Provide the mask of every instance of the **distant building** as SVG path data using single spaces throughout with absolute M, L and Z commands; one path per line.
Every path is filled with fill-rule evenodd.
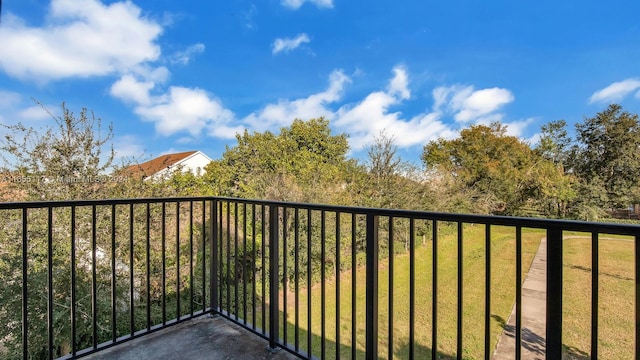
M 160 180 L 168 178 L 174 172 L 178 170 L 185 172 L 190 172 L 196 175 L 200 175 L 205 173 L 204 167 L 213 160 L 200 151 L 185 152 L 163 155 L 149 161 L 139 164 L 129 166 L 125 171 L 132 176 L 142 178 L 145 180 Z

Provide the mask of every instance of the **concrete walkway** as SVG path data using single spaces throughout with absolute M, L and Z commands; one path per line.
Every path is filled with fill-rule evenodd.
M 275 353 L 268 351 L 268 342 L 228 320 L 218 316 L 213 318 L 203 316 L 156 332 L 90 355 L 83 358 L 89 360 L 117 359 L 122 360 L 153 360 L 160 359 L 183 360 L 221 360 L 234 359 L 247 360 L 251 359 L 264 360 L 288 360 L 299 359 L 284 350 L 280 350 Z
M 546 319 L 546 248 L 547 240 L 543 238 L 530 268 L 522 288 L 522 331 L 521 335 L 522 345 L 522 359 L 545 359 Z M 515 330 L 516 310 L 514 305 L 512 312 L 508 320 L 503 333 L 492 356 L 492 360 L 509 360 L 515 358 Z

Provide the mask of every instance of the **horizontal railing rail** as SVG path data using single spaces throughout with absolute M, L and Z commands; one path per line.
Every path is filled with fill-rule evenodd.
M 368 213 L 401 218 L 410 218 L 448 222 L 456 222 L 510 226 L 517 226 L 542 229 L 553 228 L 560 228 L 566 231 L 583 231 L 594 230 L 598 232 L 610 234 L 627 235 L 631 236 L 636 234 L 640 226 L 632 224 L 582 221 L 489 215 L 445 213 L 411 210 L 370 208 L 360 207 L 302 203 L 265 200 L 258 200 L 221 197 L 202 196 L 198 197 L 139 198 L 129 199 L 85 200 L 34 201 L 28 202 L 12 202 L 0 203 L 0 210 L 44 208 L 50 207 L 54 208 L 75 206 L 144 204 L 148 203 L 171 202 L 208 201 L 230 201 L 242 204 L 259 204 L 267 206 L 276 206 L 303 209 L 333 211 L 352 214 L 363 214 Z
M 0 350 L 25 358 L 76 358 L 204 314 L 219 314 L 268 340 L 271 348 L 281 348 L 303 358 L 409 357 L 491 357 L 514 303 L 515 314 L 513 358 L 523 356 L 522 284 L 541 238 L 546 237 L 546 329 L 539 350 L 549 358 L 560 358 L 569 350 L 597 357 L 602 339 L 600 312 L 604 295 L 599 293 L 604 256 L 599 251 L 607 237 L 616 236 L 631 258 L 619 271 L 633 276 L 616 275 L 635 296 L 631 305 L 634 320 L 624 332 L 633 336 L 632 354 L 639 353 L 640 307 L 638 297 L 640 226 L 636 225 L 366 208 L 215 197 L 167 198 L 0 203 L 0 260 L 8 290 L 2 293 L 3 309 L 20 308 L 20 312 L 3 311 L 9 333 L 0 338 Z M 576 350 L 569 339 L 572 331 L 563 317 L 572 304 L 564 293 L 568 278 L 562 277 L 575 269 L 590 272 L 588 346 Z M 588 265 L 572 265 L 567 258 L 573 251 L 590 251 Z M 578 233 L 588 238 L 586 250 L 566 239 Z M 471 334 L 480 331 L 479 343 Z

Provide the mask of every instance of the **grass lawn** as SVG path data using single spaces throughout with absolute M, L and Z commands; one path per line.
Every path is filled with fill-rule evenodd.
M 484 239 L 485 227 L 481 225 L 465 225 L 463 236 L 464 263 L 463 302 L 463 349 L 465 358 L 481 358 L 484 353 L 485 243 Z M 492 227 L 491 248 L 492 263 L 491 284 L 492 316 L 490 337 L 494 346 L 502 331 L 501 324 L 507 321 L 515 299 L 515 232 L 514 228 Z M 441 232 L 438 241 L 438 351 L 441 358 L 450 358 L 456 354 L 457 245 L 455 229 Z M 432 243 L 429 239 L 424 246 L 420 243 L 416 248 L 415 261 L 416 286 L 415 323 L 415 354 L 420 358 L 431 358 L 432 304 L 431 288 L 432 284 Z M 404 253 L 394 255 L 393 286 L 393 347 L 391 351 L 394 358 L 407 358 L 409 333 L 409 255 Z M 352 307 L 351 270 L 342 273 L 339 304 L 340 353 L 341 357 L 349 357 L 351 349 L 351 325 Z M 384 358 L 388 355 L 389 307 L 389 259 L 380 259 L 379 274 L 379 355 Z M 327 358 L 336 358 L 336 281 L 327 281 L 325 288 L 325 316 L 326 352 Z M 358 358 L 364 358 L 365 340 L 365 269 L 360 267 L 356 273 L 356 346 Z M 317 285 L 312 288 L 312 353 L 318 357 L 321 353 L 321 287 Z M 523 276 L 527 271 L 544 233 L 526 229 L 523 233 Z M 300 349 L 307 350 L 307 299 L 306 290 L 299 293 Z M 287 341 L 293 345 L 295 330 L 295 314 L 293 297 L 290 293 L 287 313 L 288 327 Z
M 632 358 L 634 349 L 634 273 L 633 242 L 626 238 L 601 235 L 600 245 L 599 296 L 599 358 L 610 359 Z M 591 235 L 570 233 L 564 241 L 563 322 L 563 340 L 566 358 L 589 359 L 590 349 L 591 293 Z M 485 226 L 466 224 L 463 233 L 464 271 L 463 282 L 463 357 L 470 359 L 482 358 L 484 354 Z M 409 320 L 409 253 L 400 252 L 393 257 L 393 348 L 389 352 L 389 259 L 381 257 L 379 265 L 379 357 L 408 358 Z M 515 228 L 493 226 L 491 230 L 491 335 L 492 351 L 511 312 L 515 299 Z M 446 228 L 442 226 L 438 241 L 438 358 L 450 359 L 456 356 L 457 246 L 455 226 Z M 431 359 L 432 305 L 432 241 L 428 237 L 425 244 L 419 236 L 416 240 L 415 267 L 416 300 L 415 309 L 415 355 L 419 358 Z M 340 358 L 351 358 L 352 281 L 350 268 L 342 272 L 340 279 L 339 307 L 340 311 L 339 327 Z M 336 358 L 336 280 L 328 276 L 325 285 L 325 358 Z M 365 340 L 365 267 L 356 269 L 356 358 L 364 358 Z M 321 357 L 322 329 L 321 286 L 317 283 L 311 290 L 311 323 L 312 355 Z M 523 228 L 522 274 L 524 280 L 545 231 Z M 307 335 L 307 289 L 302 287 L 298 293 L 299 348 L 304 351 L 308 350 Z M 295 340 L 295 296 L 290 285 L 287 301 L 287 341 L 293 348 Z M 285 314 L 281 298 L 281 320 Z M 343 255 L 350 251 L 348 241 L 343 241 L 348 246 Z M 284 325 L 279 332 L 283 336 Z M 396 244 L 399 249 L 404 244 Z
M 598 358 L 607 359 L 629 359 L 634 357 L 634 244 L 631 238 L 611 238 L 601 234 L 599 244 L 599 304 L 598 325 L 599 329 Z M 563 341 L 568 357 L 577 358 L 589 358 L 590 351 L 591 301 L 591 242 L 590 235 L 581 234 L 586 237 L 574 238 L 566 238 L 563 256 L 564 272 L 563 293 L 564 297 L 563 308 Z

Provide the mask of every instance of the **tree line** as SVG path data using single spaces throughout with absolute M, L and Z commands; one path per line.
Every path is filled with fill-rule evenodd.
M 40 200 L 193 195 L 216 195 L 246 198 L 463 213 L 530 216 L 592 220 L 601 219 L 614 209 L 625 209 L 640 202 L 640 125 L 637 114 L 632 114 L 615 104 L 575 125 L 575 137 L 570 137 L 565 120 L 558 120 L 542 125 L 537 143 L 531 144 L 507 133 L 507 127 L 497 122 L 486 125 L 473 125 L 460 131 L 457 138 L 434 140 L 424 145 L 420 164 L 411 164 L 400 158 L 394 138 L 381 131 L 369 147 L 364 161 L 349 157 L 348 133 L 334 134 L 327 119 L 296 120 L 278 132 L 244 132 L 236 136 L 236 145 L 227 146 L 221 157 L 211 162 L 202 177 L 177 171 L 166 181 L 159 183 L 128 177 L 124 182 L 87 183 L 83 181 L 51 181 L 58 178 L 98 177 L 108 172 L 117 174 L 138 159 L 129 159 L 116 165 L 112 126 L 103 127 L 100 119 L 86 109 L 75 115 L 63 103 L 61 116 L 51 115 L 55 125 L 40 132 L 22 125 L 4 126 L 6 135 L 0 141 L 0 155 L 4 161 L 3 178 L 23 181 L 5 181 L 0 190 L 0 201 Z
M 463 213 L 472 213 L 594 220 L 605 218 L 615 209 L 626 209 L 640 202 L 640 127 L 637 115 L 624 111 L 622 107 L 614 104 L 592 117 L 586 117 L 575 126 L 575 137 L 571 137 L 564 119 L 542 125 L 539 141 L 532 145 L 517 137 L 508 135 L 506 126 L 496 122 L 488 125 L 474 125 L 462 130 L 457 138 L 431 141 L 423 147 L 420 165 L 411 164 L 400 158 L 393 138 L 381 132 L 368 149 L 365 162 L 349 158 L 348 134 L 332 134 L 328 120 L 321 118 L 306 121 L 296 120 L 278 134 L 245 132 L 237 137 L 237 144 L 226 149 L 221 158 L 213 161 L 202 178 L 193 180 L 195 187 L 219 195 L 280 200 Z

